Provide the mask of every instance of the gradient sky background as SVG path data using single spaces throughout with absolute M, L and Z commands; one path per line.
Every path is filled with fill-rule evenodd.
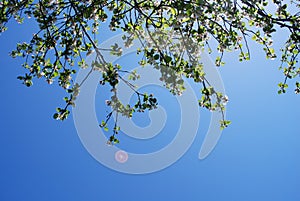
M 278 70 L 279 60 L 267 61 L 261 49 L 257 49 L 257 45 L 252 45 L 252 59 L 248 62 L 239 63 L 237 58 L 230 54 L 225 57 L 226 65 L 220 69 L 221 75 L 228 95 L 230 99 L 227 110 L 227 117 L 232 121 L 232 125 L 224 131 L 219 143 L 211 154 L 204 160 L 198 160 L 198 153 L 206 133 L 210 118 L 209 113 L 201 109 L 201 120 L 198 134 L 192 146 L 183 157 L 174 164 L 164 170 L 150 174 L 142 175 L 131 175 L 117 172 L 102 165 L 90 156 L 78 137 L 71 115 L 67 121 L 61 122 L 52 119 L 55 108 L 63 104 L 64 91 L 55 86 L 48 86 L 44 80 L 36 80 L 31 88 L 24 87 L 16 77 L 24 72 L 20 65 L 22 60 L 9 58 L 7 53 L 15 47 L 16 42 L 26 41 L 30 38 L 32 26 L 28 23 L 22 26 L 11 23 L 8 31 L 0 35 L 0 49 L 2 73 L 0 80 L 1 97 L 0 172 L 0 200 L 104 200 L 108 201 L 115 200 L 143 200 L 147 201 L 182 200 L 196 201 L 200 200 L 211 201 L 227 200 L 232 201 L 300 201 L 300 132 L 299 128 L 300 96 L 295 95 L 291 86 L 286 95 L 277 95 L 277 83 L 283 80 L 283 74 Z M 166 139 L 172 139 L 173 129 L 177 127 L 171 124 L 165 129 L 169 135 L 161 141 L 156 140 L 153 146 L 162 146 L 166 143 Z M 275 50 L 279 48 L 283 41 L 284 32 L 275 36 Z M 124 140 L 121 145 L 130 149 L 131 145 Z M 108 39 L 111 35 L 107 32 L 100 40 Z M 144 120 L 140 124 L 147 125 L 148 119 L 143 116 Z M 174 116 L 167 121 L 176 121 L 178 117 Z M 147 146 L 153 152 L 150 139 Z M 168 98 L 161 101 L 167 103 Z M 165 95 L 172 101 L 171 96 Z

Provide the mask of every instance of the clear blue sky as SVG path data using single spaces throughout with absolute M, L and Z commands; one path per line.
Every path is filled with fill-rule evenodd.
M 292 88 L 286 95 L 277 95 L 277 83 L 284 78 L 278 70 L 279 61 L 266 61 L 262 51 L 253 46 L 251 62 L 238 63 L 237 58 L 230 55 L 225 56 L 227 63 L 220 71 L 230 100 L 227 111 L 228 119 L 232 120 L 232 125 L 224 131 L 219 143 L 211 154 L 204 160 L 198 160 L 198 153 L 208 126 L 210 115 L 201 109 L 201 119 L 198 134 L 192 146 L 182 158 L 168 168 L 151 174 L 141 175 L 133 175 L 116 172 L 104 166 L 91 157 L 80 141 L 71 116 L 66 122 L 59 122 L 52 119 L 52 115 L 56 107 L 61 105 L 64 92 L 56 87 L 47 85 L 44 81 L 36 80 L 31 88 L 26 88 L 15 78 L 24 71 L 20 65 L 22 61 L 8 57 L 8 52 L 14 48 L 16 42 L 21 42 L 29 39 L 31 35 L 30 28 L 11 24 L 9 30 L 0 36 L 0 47 L 2 74 L 0 78 L 1 99 L 0 170 L 0 200 L 31 200 L 53 200 L 57 201 L 74 200 L 104 200 L 108 201 L 117 200 L 126 200 L 163 201 L 167 200 L 178 201 L 184 200 L 195 201 L 203 200 L 208 201 L 300 201 L 300 132 L 299 127 L 300 97 L 294 94 Z M 130 143 L 123 142 L 122 146 L 130 148 Z M 170 130 L 166 129 L 165 133 L 172 135 L 172 126 Z M 160 146 L 160 141 L 155 141 L 152 146 Z M 151 139 L 146 146 L 151 150 Z M 277 40 L 283 39 L 277 34 Z M 108 39 L 111 35 L 104 35 Z M 147 125 L 147 118 L 143 124 Z M 161 140 L 162 146 L 165 141 Z

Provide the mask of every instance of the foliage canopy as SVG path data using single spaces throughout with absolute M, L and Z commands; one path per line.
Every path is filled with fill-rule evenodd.
M 68 96 L 64 98 L 66 102 L 65 107 L 58 108 L 53 118 L 64 120 L 69 114 L 68 108 L 73 105 L 82 83 L 74 83 L 73 79 L 78 69 L 87 67 L 85 57 L 93 52 L 97 55 L 91 70 L 98 70 L 102 72 L 101 85 L 110 84 L 112 94 L 111 98 L 107 103 L 112 109 L 100 126 L 107 130 L 107 123 L 113 113 L 120 114 L 130 117 L 136 112 L 154 109 L 158 104 L 156 99 L 152 94 L 140 93 L 124 76 L 129 73 L 129 78 L 134 80 L 140 78 L 135 71 L 129 71 L 120 65 L 107 62 L 103 56 L 103 51 L 108 51 L 117 56 L 122 56 L 122 50 L 118 44 L 113 44 L 109 50 L 101 48 L 98 43 L 97 37 L 101 37 L 101 33 L 98 33 L 99 27 L 108 21 L 111 31 L 121 30 L 125 33 L 123 39 L 126 46 L 130 46 L 136 38 L 142 43 L 142 48 L 137 49 L 137 53 L 143 55 L 143 59 L 138 64 L 143 65 L 149 64 L 161 72 L 161 79 L 170 92 L 178 96 L 184 91 L 183 78 L 190 78 L 202 87 L 199 105 L 213 111 L 224 112 L 227 96 L 214 90 L 207 79 L 202 64 L 199 60 L 201 51 L 218 51 L 219 55 L 215 59 L 216 66 L 224 65 L 223 56 L 225 52 L 239 51 L 239 61 L 250 60 L 250 50 L 247 42 L 252 39 L 259 44 L 265 52 L 267 58 L 274 59 L 278 57 L 282 62 L 280 67 L 284 75 L 283 81 L 278 84 L 279 88 L 278 93 L 285 93 L 288 86 L 289 79 L 299 78 L 300 69 L 297 63 L 300 45 L 300 35 L 299 0 L 292 0 L 287 3 L 281 0 L 161 0 L 157 1 L 145 0 L 84 0 L 80 1 L 68 0 L 5 0 L 0 2 L 0 32 L 4 32 L 7 28 L 7 23 L 14 18 L 18 23 L 22 23 L 26 18 L 33 18 L 39 28 L 30 41 L 17 44 L 16 49 L 11 52 L 11 57 L 24 57 L 23 67 L 28 70 L 27 74 L 18 77 L 27 87 L 31 86 L 34 78 L 43 78 L 50 84 L 57 80 L 58 84 L 67 91 Z M 120 81 L 124 81 L 137 95 L 136 104 L 132 105 L 119 101 L 116 87 Z M 272 36 L 280 29 L 285 29 L 287 32 L 285 44 L 278 54 L 272 47 Z M 116 135 L 120 129 L 115 123 L 109 143 L 118 143 Z M 295 79 L 295 93 L 300 93 L 300 83 Z M 222 128 L 227 127 L 230 122 L 224 119 L 220 122 Z M 216 48 L 209 46 L 213 40 L 218 44 Z M 184 54 L 189 57 L 185 60 Z

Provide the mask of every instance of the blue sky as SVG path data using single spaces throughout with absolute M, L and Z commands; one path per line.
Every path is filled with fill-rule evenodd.
M 38 79 L 30 89 L 24 86 L 15 78 L 24 72 L 20 65 L 22 60 L 9 58 L 7 53 L 14 48 L 16 42 L 21 42 L 30 38 L 31 34 L 28 24 L 24 27 L 11 24 L 9 30 L 0 36 L 0 47 L 2 74 L 0 78 L 1 100 L 2 109 L 1 114 L 0 157 L 1 162 L 0 171 L 1 185 L 0 200 L 143 200 L 147 201 L 158 200 L 193 200 L 217 201 L 221 200 L 240 201 L 266 201 L 300 200 L 300 161 L 299 157 L 300 149 L 300 134 L 299 127 L 300 97 L 294 94 L 291 87 L 286 95 L 277 95 L 277 83 L 283 79 L 282 73 L 278 71 L 279 61 L 266 61 L 262 51 L 253 44 L 252 61 L 239 63 L 236 57 L 229 54 L 225 57 L 226 65 L 220 69 L 221 75 L 228 95 L 230 99 L 227 110 L 227 117 L 232 121 L 232 125 L 224 131 L 222 136 L 213 152 L 204 160 L 198 160 L 198 153 L 208 128 L 210 117 L 208 111 L 200 110 L 201 118 L 197 135 L 191 147 L 182 158 L 168 168 L 150 174 L 134 175 L 121 173 L 110 169 L 102 165 L 91 156 L 82 144 L 77 134 L 72 117 L 64 122 L 54 121 L 52 117 L 55 108 L 63 104 L 64 91 L 54 86 L 50 86 Z M 161 147 L 172 138 L 174 126 L 170 122 L 164 130 L 164 136 L 160 142 L 157 138 L 147 140 L 145 150 L 137 150 L 136 148 L 143 149 L 139 141 L 121 141 L 123 148 L 141 153 L 146 150 L 153 151 L 153 147 Z M 283 34 L 276 34 L 275 48 L 280 47 Z M 173 100 L 171 96 L 164 95 L 170 99 L 162 100 L 166 105 Z M 138 123 L 146 126 L 148 119 L 143 117 L 144 121 Z M 99 109 L 97 115 L 101 116 L 107 114 Z M 177 121 L 176 115 L 167 121 Z M 112 36 L 106 33 L 103 40 Z

